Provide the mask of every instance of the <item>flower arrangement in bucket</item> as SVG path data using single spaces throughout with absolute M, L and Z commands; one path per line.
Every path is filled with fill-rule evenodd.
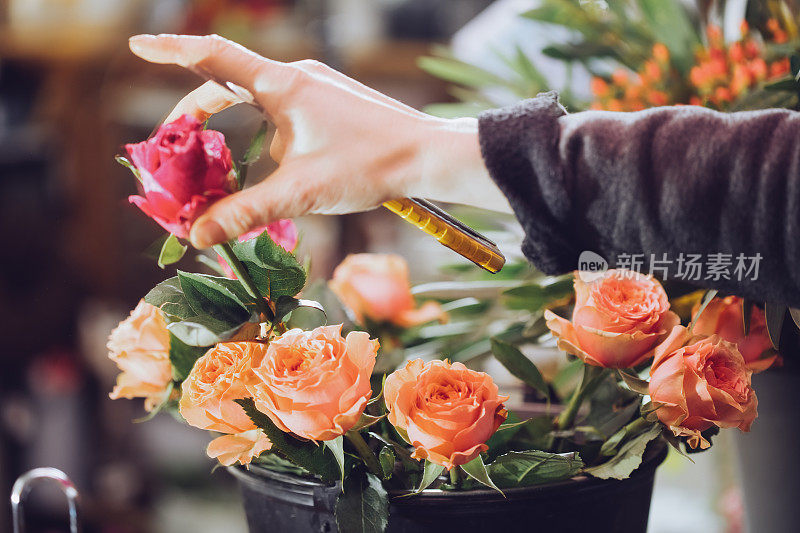
M 763 325 L 763 311 L 734 297 L 719 299 L 707 292 L 683 326 L 662 285 L 653 277 L 621 270 L 554 280 L 539 276 L 519 294 L 536 295 L 538 313 L 569 364 L 575 383 L 562 395 L 515 343 L 501 336 L 490 339 L 492 355 L 539 396 L 543 407 L 533 416 L 508 409 L 508 397 L 488 374 L 448 358 L 448 352 L 386 364 L 379 338 L 401 345 L 428 321 L 446 322 L 450 306 L 432 300 L 419 305 L 410 292 L 407 267 L 401 257 L 364 254 L 350 257 L 336 269 L 330 287 L 353 317 L 353 324 L 327 324 L 322 304 L 299 297 L 306 284 L 307 272 L 293 253 L 298 234 L 291 221 L 281 221 L 216 248 L 218 275 L 181 271 L 154 287 L 111 335 L 107 348 L 121 370 L 112 398 L 143 398 L 150 415 L 170 408 L 190 425 L 215 434 L 206 452 L 222 466 L 274 473 L 334 492 L 333 514 L 338 531 L 385 531 L 400 522 L 403 507 L 433 492 L 452 496 L 493 493 L 501 510 L 521 492 L 589 480 L 632 480 L 644 458 L 667 442 L 683 454 L 706 449 L 720 427 L 748 431 L 758 412 L 750 377 L 777 360 Z M 161 127 L 151 140 L 126 147 L 131 160 L 119 158 L 138 178 L 143 193 L 130 200 L 169 232 L 158 259 L 162 267 L 177 262 L 188 249 L 182 242 L 193 222 L 208 206 L 241 188 L 245 168 L 236 168 L 222 135 L 186 115 Z M 260 153 L 263 135 L 258 135 L 242 167 Z M 319 323 L 300 318 L 302 308 L 311 308 Z M 577 517 L 558 516 L 563 525 Z

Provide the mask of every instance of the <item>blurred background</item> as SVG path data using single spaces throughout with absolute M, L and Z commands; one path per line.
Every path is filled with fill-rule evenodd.
M 105 351 L 107 334 L 149 288 L 168 276 L 145 252 L 164 231 L 125 201 L 136 189 L 129 173 L 113 161 L 125 143 L 142 140 L 184 94 L 201 82 L 177 67 L 150 65 L 128 53 L 127 36 L 138 33 L 219 33 L 271 58 L 288 61 L 314 57 L 416 108 L 459 100 L 442 80 L 422 71 L 417 62 L 437 45 L 452 43 L 454 54 L 491 70 L 504 68 L 492 51 L 524 46 L 552 87 L 568 90 L 571 98 L 589 98 L 589 75 L 540 54 L 546 43 L 569 37 L 569 31 L 518 19 L 517 14 L 539 3 L 523 0 L 105 0 L 1 0 L 0 13 L 0 339 L 0 532 L 11 531 L 8 497 L 14 478 L 32 467 L 53 466 L 66 471 L 81 490 L 86 532 L 244 532 L 244 518 L 232 478 L 204 455 L 207 436 L 163 414 L 146 424 L 131 423 L 143 414 L 140 401 L 108 401 L 117 370 Z M 730 435 L 725 435 L 710 453 L 696 456 L 694 465 L 682 457 L 671 457 L 659 473 L 651 519 L 651 531 L 738 531 L 743 517 Z M 393 251 L 409 259 L 413 280 L 437 280 L 442 263 L 458 263 L 455 256 L 386 211 L 339 217 L 309 217 L 297 221 L 303 235 L 300 255 L 313 251 L 312 278 L 325 279 L 348 252 Z M 234 154 L 242 154 L 261 121 L 255 112 L 241 105 L 212 119 L 211 127 L 224 131 Z M 27 508 L 30 531 L 67 531 L 60 494 L 41 487 Z M 518 260 L 520 235 L 512 220 L 494 217 L 494 225 L 504 228 L 500 245 L 509 258 Z M 746 1 L 717 4 L 717 15 L 744 10 Z M 493 92 L 494 105 L 514 102 L 520 93 Z M 271 162 L 263 159 L 249 176 L 262 178 L 272 170 Z M 710 2 L 684 2 L 702 12 Z M 530 84 L 531 97 L 540 88 Z

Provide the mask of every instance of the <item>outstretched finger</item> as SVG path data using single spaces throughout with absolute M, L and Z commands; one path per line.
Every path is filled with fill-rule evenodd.
M 283 91 L 294 74 L 294 68 L 280 62 L 267 59 L 233 42 L 216 35 L 200 36 L 162 34 L 160 35 L 137 35 L 130 38 L 129 47 L 134 54 L 148 61 L 163 64 L 175 64 L 193 70 L 198 70 L 212 75 L 219 80 L 230 82 L 249 91 L 261 105 L 271 112 L 270 105 L 275 99 L 270 97 Z
M 231 92 L 213 81 L 208 81 L 187 94 L 175 107 L 170 113 L 164 122 L 168 123 L 173 121 L 186 114 L 191 115 L 201 122 L 203 122 L 215 114 L 236 104 L 241 103 L 241 99 Z

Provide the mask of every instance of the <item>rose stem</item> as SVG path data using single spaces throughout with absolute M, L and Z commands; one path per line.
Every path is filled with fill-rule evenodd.
M 234 253 L 229 243 L 223 243 L 213 246 L 214 251 L 220 255 L 231 268 L 231 269 L 250 296 L 254 298 L 256 307 L 260 315 L 264 315 L 268 321 L 273 322 L 275 318 L 274 314 L 267 303 L 265 299 L 260 293 L 245 267 L 239 260 Z
M 580 383 L 573 394 L 564 410 L 559 414 L 557 428 L 562 431 L 570 428 L 573 424 L 576 416 L 586 396 L 596 388 L 600 381 L 600 377 L 604 369 L 593 365 L 584 364 L 584 372 Z
M 455 489 L 460 489 L 462 484 L 462 479 L 461 470 L 459 466 L 454 466 L 449 472 L 451 483 Z
M 377 476 L 382 479 L 383 475 L 382 469 L 375 455 L 358 431 L 348 431 L 345 435 L 346 437 L 355 448 L 363 460 L 370 471 Z
M 559 415 L 557 421 L 557 430 L 562 431 L 570 428 L 573 424 L 579 410 L 586 396 L 594 390 L 600 382 L 600 379 L 603 374 L 603 368 L 592 365 L 584 364 L 584 370 L 580 384 L 578 385 L 565 408 Z M 546 449 L 551 450 L 560 451 L 563 443 L 561 436 L 557 439 L 551 434 L 547 442 Z

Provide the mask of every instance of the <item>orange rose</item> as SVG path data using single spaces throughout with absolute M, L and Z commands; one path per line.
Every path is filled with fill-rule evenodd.
M 241 407 L 234 400 L 250 397 L 246 386 L 256 380 L 252 370 L 253 361 L 261 360 L 267 345 L 255 342 L 228 342 L 218 344 L 197 360 L 190 373 L 182 385 L 182 395 L 180 401 L 180 412 L 189 424 L 196 427 L 226 434 L 213 440 L 207 448 L 208 457 L 217 458 L 223 465 L 230 465 L 236 462 L 246 464 L 272 445 L 262 431 L 257 429 Z
M 774 363 L 778 356 L 772 350 L 772 345 L 767 332 L 764 311 L 754 305 L 751 307 L 750 326 L 749 334 L 744 336 L 743 309 L 743 300 L 735 296 L 730 296 L 723 298 L 714 298 L 707 306 L 698 318 L 693 329 L 694 333 L 700 335 L 718 335 L 723 339 L 731 343 L 736 344 L 748 367 L 756 373 L 767 369 Z M 699 301 L 693 310 L 693 317 L 697 312 L 700 306 Z
M 307 439 L 322 441 L 331 440 L 345 433 L 354 426 L 362 414 L 371 395 L 370 378 L 380 344 L 364 332 L 350 332 L 345 339 L 341 334 L 342 325 L 319 327 L 311 331 L 292 329 L 271 341 L 260 364 L 253 369 L 258 379 L 248 387 L 258 409 L 267 415 L 281 429 Z
M 735 346 L 715 335 L 708 337 L 692 336 L 685 327 L 677 326 L 663 343 L 656 348 L 654 361 L 650 371 L 649 393 L 653 401 L 663 405 L 655 411 L 658 417 L 676 436 L 689 436 L 688 443 L 692 448 L 706 448 L 711 445 L 701 436 L 701 432 L 715 425 L 724 428 L 737 427 L 747 432 L 757 415 L 757 397 L 751 386 L 751 371 L 747 369 L 744 359 Z
M 410 288 L 408 266 L 404 259 L 398 255 L 365 254 L 349 255 L 334 271 L 333 278 L 329 283 L 330 288 L 353 313 L 357 322 L 364 324 L 366 318 L 376 323 L 389 322 L 401 327 L 410 327 L 434 320 L 445 321 L 448 317 L 437 302 L 427 302 L 417 309 Z
M 467 369 L 463 364 L 437 360 L 424 363 L 419 359 L 408 362 L 405 367 L 394 372 L 386 378 L 384 389 L 385 402 L 389 411 L 389 421 L 407 434 L 408 441 L 415 447 L 414 458 L 427 460 L 445 467 L 449 470 L 454 466 L 468 463 L 489 447 L 485 443 L 508 416 L 503 404 L 509 397 L 498 395 L 498 388 L 488 374 Z
M 652 356 L 652 348 L 667 335 L 674 326 L 680 323 L 679 317 L 671 311 L 667 295 L 659 282 L 649 276 L 622 270 L 609 270 L 599 278 L 587 283 L 577 276 L 574 281 L 576 300 L 571 323 L 548 310 L 544 312 L 548 327 L 557 338 L 559 348 L 582 359 L 585 363 L 606 368 L 626 368 L 635 366 Z
M 111 399 L 125 398 L 130 399 L 141 397 L 145 399 L 145 409 L 151 412 L 163 399 L 168 385 L 172 378 L 169 358 L 170 340 L 165 321 L 159 309 L 141 300 L 129 317 L 120 323 L 111 333 L 107 345 L 109 356 L 122 371 L 118 376 L 116 385 L 109 395 Z

